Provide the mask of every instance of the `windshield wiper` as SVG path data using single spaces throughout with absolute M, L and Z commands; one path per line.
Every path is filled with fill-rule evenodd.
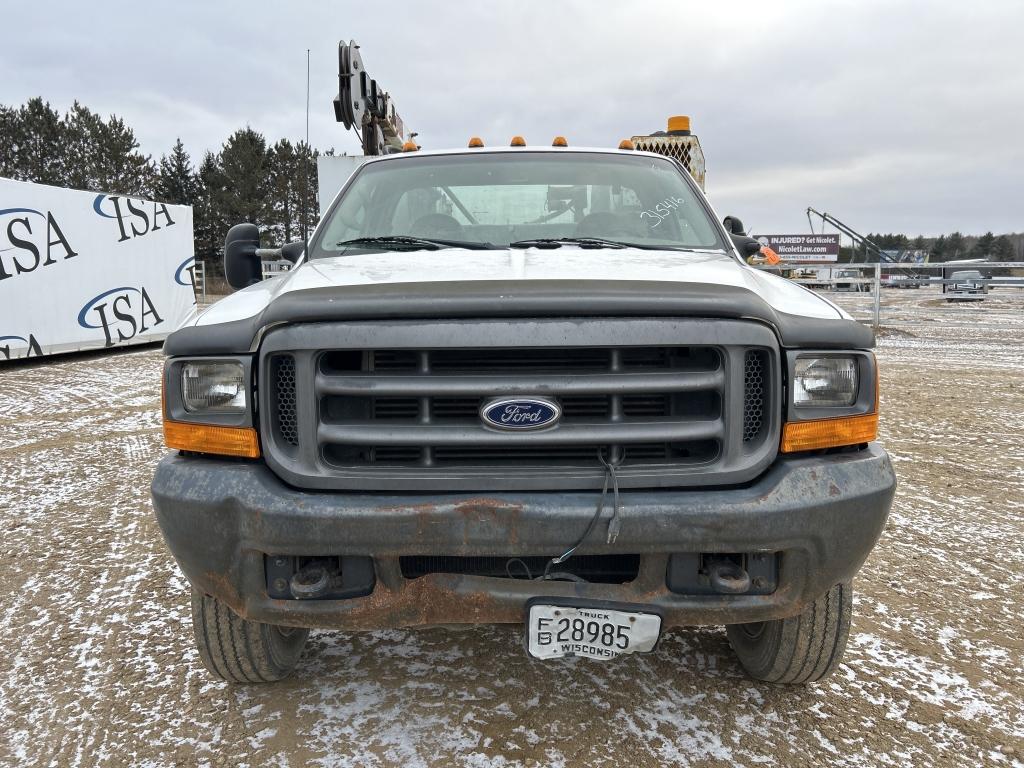
M 604 239 L 595 237 L 564 237 L 560 238 L 540 238 L 523 240 L 512 242 L 509 247 L 516 248 L 536 247 L 542 249 L 546 248 L 551 249 L 560 247 L 565 244 L 573 244 L 585 249 L 612 248 L 618 249 L 627 248 L 654 250 L 676 250 L 691 251 L 696 249 L 664 244 L 657 244 L 637 243 Z
M 456 247 L 479 250 L 495 248 L 492 244 L 474 241 L 466 241 L 425 238 L 402 235 L 387 235 L 383 236 L 361 237 L 337 242 L 335 247 L 348 246 L 354 247 L 367 246 L 396 247 L 411 250 L 437 250 L 441 248 Z
M 582 248 L 623 248 L 630 247 L 630 244 L 600 238 L 588 237 L 564 237 L 560 238 L 541 238 L 521 240 L 510 243 L 510 248 L 523 248 L 532 247 L 553 249 L 560 247 L 564 244 L 573 244 L 578 245 Z

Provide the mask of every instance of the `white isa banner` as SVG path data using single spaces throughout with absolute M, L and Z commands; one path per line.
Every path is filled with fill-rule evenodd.
M 0 178 L 0 361 L 72 351 L 107 348 L 162 340 L 195 308 L 192 208 L 125 197 L 52 187 Z

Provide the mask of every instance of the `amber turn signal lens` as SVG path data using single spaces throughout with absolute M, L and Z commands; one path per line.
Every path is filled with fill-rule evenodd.
M 168 448 L 201 453 L 242 457 L 247 458 L 257 458 L 261 456 L 256 430 L 251 427 L 232 427 L 197 424 L 164 420 L 163 425 L 165 443 Z
M 872 441 L 877 438 L 878 426 L 878 412 L 864 415 L 784 423 L 781 445 L 781 451 L 785 453 L 853 445 Z

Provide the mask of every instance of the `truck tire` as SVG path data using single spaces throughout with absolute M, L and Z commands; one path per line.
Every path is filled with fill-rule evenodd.
M 259 683 L 280 681 L 292 673 L 306 643 L 309 630 L 265 624 L 240 618 L 224 603 L 193 589 L 191 601 L 194 635 L 203 664 L 213 674 L 231 683 Z
M 852 585 L 848 582 L 836 585 L 799 615 L 780 620 L 730 625 L 726 627 L 729 642 L 747 673 L 755 679 L 773 683 L 800 684 L 817 681 L 832 673 L 840 663 L 850 630 L 852 607 Z

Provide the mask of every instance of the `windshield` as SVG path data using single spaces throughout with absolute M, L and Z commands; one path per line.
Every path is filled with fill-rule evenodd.
M 664 158 L 596 153 L 525 152 L 521 153 L 489 153 L 410 157 L 367 164 L 361 168 L 342 197 L 334 205 L 310 250 L 313 258 L 379 250 L 449 247 L 506 248 L 514 244 L 558 246 L 561 238 L 588 238 L 590 247 L 605 247 L 598 239 L 649 248 L 710 249 L 725 250 L 714 223 L 691 183 L 674 163 Z M 364 238 L 405 237 L 405 241 L 366 242 Z

